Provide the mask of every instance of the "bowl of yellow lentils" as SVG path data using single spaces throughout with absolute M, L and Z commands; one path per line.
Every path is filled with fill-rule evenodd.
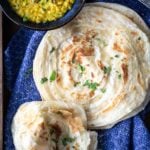
M 1 6 L 5 14 L 14 22 L 19 25 L 33 29 L 38 30 L 48 30 L 57 28 L 62 26 L 69 22 L 79 13 L 85 2 L 85 0 L 1 0 L 0 3 Z

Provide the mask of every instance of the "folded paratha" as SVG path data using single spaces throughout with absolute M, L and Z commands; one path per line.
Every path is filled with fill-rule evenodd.
M 34 100 L 33 102 L 29 102 L 21 105 L 13 119 L 12 128 L 12 133 L 16 150 L 72 150 L 95 150 L 97 145 L 97 134 L 94 132 L 88 132 L 86 129 L 87 122 L 85 113 L 83 109 L 75 104 L 67 104 L 63 102 L 56 102 L 48 101 L 50 102 L 43 101 L 39 102 Z
M 68 101 L 70 104 L 74 102 L 83 106 L 87 114 L 89 128 L 106 128 L 110 127 L 121 120 L 128 118 L 136 114 L 143 109 L 149 100 L 146 96 L 149 87 L 150 79 L 150 53 L 149 30 L 138 15 L 129 9 L 119 5 L 105 4 L 100 5 L 94 4 L 86 5 L 78 16 L 71 22 L 65 26 L 58 29 L 47 32 L 41 42 L 37 50 L 33 66 L 33 74 L 36 85 L 43 100 L 55 100 Z

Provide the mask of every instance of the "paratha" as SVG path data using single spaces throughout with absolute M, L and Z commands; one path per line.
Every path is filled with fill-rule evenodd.
M 12 133 L 16 150 L 72 150 L 95 150 L 97 143 L 97 133 L 93 132 L 86 131 L 87 122 L 85 113 L 83 109 L 79 106 L 75 104 L 68 104 L 63 102 L 45 101 L 34 101 L 32 102 L 28 102 L 20 106 L 13 120 L 12 127 Z
M 70 103 L 74 102 L 83 106 L 87 114 L 89 128 L 107 128 L 126 118 L 128 118 L 136 114 L 143 109 L 150 99 L 145 98 L 149 88 L 150 78 L 150 52 L 149 31 L 145 24 L 139 18 L 137 14 L 134 20 L 131 16 L 135 13 L 129 9 L 129 14 L 125 15 L 128 9 L 126 8 L 121 11 L 120 6 L 115 5 L 114 9 L 112 3 L 109 8 L 105 8 L 110 5 L 99 5 L 91 4 L 86 6 L 85 6 L 78 16 L 71 22 L 65 26 L 54 30 L 48 31 L 43 38 L 37 50 L 33 66 L 33 74 L 36 85 L 43 100 L 51 100 L 58 101 L 56 100 L 66 101 Z

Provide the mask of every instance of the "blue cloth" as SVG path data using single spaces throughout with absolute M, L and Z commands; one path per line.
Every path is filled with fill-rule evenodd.
M 37 48 L 45 32 L 39 31 L 35 31 L 23 28 L 21 28 L 15 35 L 12 39 L 8 45 L 7 49 L 5 51 L 4 59 L 6 74 L 5 73 L 7 87 L 11 93 L 11 97 L 10 97 L 8 106 L 7 107 L 7 113 L 5 117 L 4 126 L 4 148 L 7 150 L 14 150 L 14 147 L 12 139 L 11 130 L 11 125 L 12 119 L 18 107 L 23 103 L 29 101 L 36 100 L 40 100 L 40 96 L 35 86 L 32 75 L 31 70 L 34 56 Z M 128 150 L 132 149 L 137 150 L 150 150 L 150 133 L 149 129 L 145 125 L 144 118 L 150 107 L 147 106 L 146 111 L 141 112 L 136 116 L 130 119 L 121 122 L 116 125 L 112 128 L 107 130 L 98 130 L 98 150 L 102 149 L 105 150 Z M 150 28 L 150 10 L 135 0 L 107 0 L 107 2 L 114 2 L 126 5 L 135 10 L 141 15 Z

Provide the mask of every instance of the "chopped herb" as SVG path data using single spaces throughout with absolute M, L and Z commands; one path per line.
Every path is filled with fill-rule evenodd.
M 111 71 L 111 67 L 110 66 L 108 67 L 104 66 L 103 70 L 104 72 L 104 74 L 108 74 L 109 75 Z
M 110 59 L 115 59 L 112 57 L 110 57 Z
M 56 79 L 57 75 L 56 71 L 53 71 L 50 76 L 50 82 L 54 81 Z
M 115 55 L 116 58 L 119 58 L 119 55 Z
M 41 84 L 43 84 L 49 80 L 45 77 L 44 76 L 41 80 Z
M 101 90 L 102 93 L 105 93 L 106 91 L 105 87 L 104 89 L 103 87 Z
M 118 79 L 121 79 L 122 76 L 121 75 L 119 72 L 120 71 L 116 71 L 117 74 L 118 72 Z
M 95 39 L 98 40 L 100 44 L 104 46 L 104 47 L 108 45 L 105 41 L 99 38 Z
M 99 85 L 99 84 L 95 82 L 93 83 L 88 80 L 87 79 L 83 86 L 88 86 L 89 89 L 96 90 L 98 85 Z
M 23 18 L 23 22 L 27 22 L 28 20 L 28 19 L 25 15 Z
M 53 46 L 50 52 L 51 53 L 52 53 L 56 50 Z
M 85 71 L 85 67 L 81 66 L 83 65 L 78 64 L 78 70 L 82 73 Z
M 75 138 L 72 138 L 68 136 L 66 138 L 65 136 L 62 140 L 62 143 L 65 147 L 68 143 L 71 143 L 75 141 Z
M 75 82 L 74 85 L 75 88 L 77 86 L 81 83 L 79 82 Z
M 141 37 L 138 37 L 138 40 L 141 40 Z
M 118 76 L 118 79 L 122 79 L 120 78 L 122 77 L 120 73 Z

